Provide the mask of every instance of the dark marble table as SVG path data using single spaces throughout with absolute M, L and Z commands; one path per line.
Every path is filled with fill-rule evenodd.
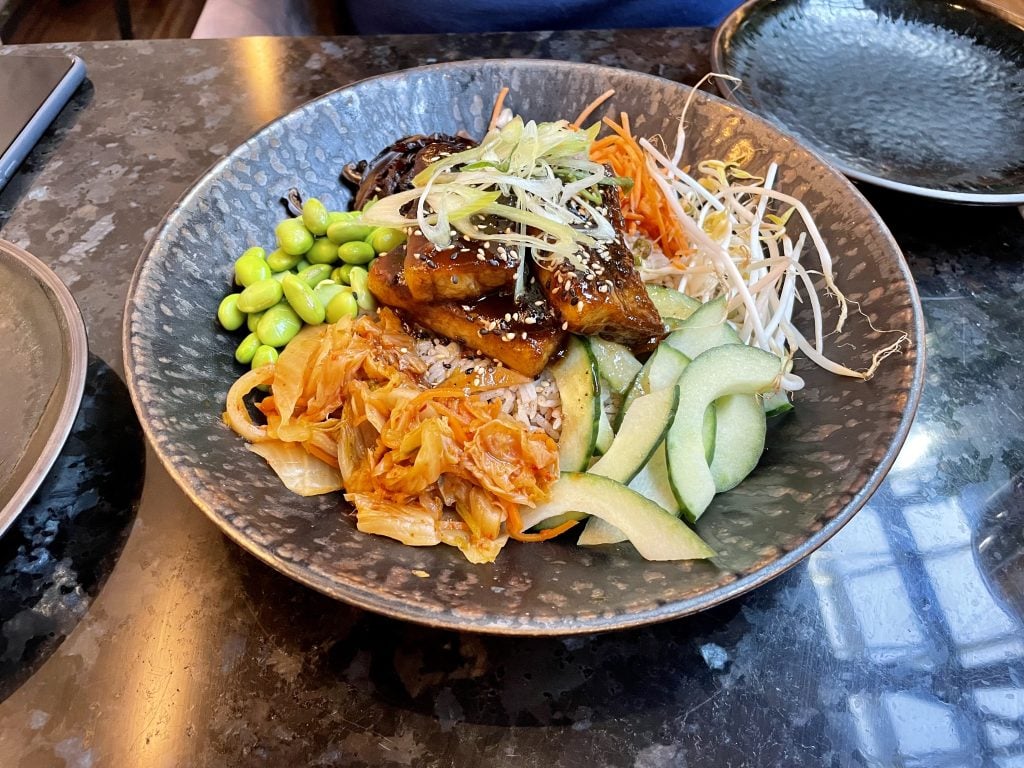
M 88 63 L 89 80 L 0 196 L 0 234 L 53 265 L 82 306 L 93 354 L 84 406 L 67 447 L 37 498 L 0 541 L 0 766 L 82 768 L 146 766 L 716 766 L 1024 766 L 1024 393 L 1021 389 L 1024 222 L 1017 210 L 955 207 L 864 189 L 897 235 L 918 281 L 929 326 L 927 387 L 914 429 L 889 479 L 852 523 L 803 564 L 762 589 L 699 616 L 632 632 L 566 639 L 491 638 L 429 630 L 366 614 L 313 593 L 260 564 L 222 536 L 147 453 L 122 380 L 121 311 L 133 266 L 162 216 L 194 177 L 261 125 L 322 92 L 367 75 L 444 59 L 502 56 L 566 58 L 632 68 L 692 83 L 708 68 L 708 30 L 666 30 L 385 39 L 261 39 L 68 45 Z

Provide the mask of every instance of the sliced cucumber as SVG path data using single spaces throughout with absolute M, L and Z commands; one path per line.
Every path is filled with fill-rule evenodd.
M 660 344 L 637 375 L 624 400 L 617 421 L 616 430 L 620 429 L 624 417 L 632 403 L 639 397 L 661 389 L 669 388 L 677 382 L 682 372 L 689 362 L 689 358 L 671 347 Z
M 610 385 L 613 391 L 619 394 L 625 394 L 643 365 L 633 355 L 629 349 L 623 345 L 596 337 L 591 337 L 589 343 L 597 366 L 599 377 Z
M 741 344 L 741 339 L 726 319 L 726 303 L 723 296 L 704 305 L 665 338 L 664 343 L 692 359 L 708 349 L 725 344 Z
M 789 399 L 787 392 L 781 389 L 763 398 L 763 407 L 766 417 L 770 418 L 782 415 L 794 409 L 794 406 Z
M 782 369 L 782 362 L 778 357 L 754 347 L 739 344 L 714 347 L 701 354 L 686 367 L 679 381 L 681 394 L 675 417 L 666 438 L 670 483 L 686 518 L 693 522 L 703 513 L 715 494 L 715 483 L 707 461 L 703 432 L 705 413 L 710 405 L 719 398 L 736 394 L 752 395 L 772 389 Z
M 668 468 L 664 441 L 662 441 L 644 466 L 629 483 L 628 487 L 657 504 L 671 514 L 678 517 L 680 510 L 668 479 Z M 619 543 L 626 540 L 626 536 L 619 529 L 599 517 L 591 517 L 579 537 L 578 544 L 585 546 Z
M 598 436 L 601 409 L 596 368 L 587 340 L 577 336 L 571 336 L 564 355 L 550 368 L 559 391 L 561 401 L 562 425 L 559 443 L 559 455 L 560 467 L 566 471 L 581 471 L 587 468 L 590 459 L 594 452 Z
M 654 285 L 646 285 L 647 292 L 662 318 L 669 318 L 686 319 L 701 307 L 701 302 L 679 291 L 662 286 Z
M 724 492 L 737 486 L 756 466 L 764 450 L 766 430 L 765 414 L 759 398 L 753 395 L 732 395 L 716 400 L 714 408 L 716 416 L 715 449 L 709 464 L 716 492 Z
M 664 435 L 672 421 L 679 401 L 679 389 L 674 385 L 640 397 L 634 401 L 625 416 L 619 431 L 607 452 L 588 470 L 593 474 L 601 475 L 622 483 L 629 483 L 648 462 L 658 445 L 662 443 Z
M 548 501 L 523 515 L 523 524 L 528 528 L 544 520 L 577 510 L 582 510 L 620 529 L 646 560 L 668 560 L 701 559 L 714 557 L 714 551 L 687 525 L 635 491 L 611 479 L 588 473 L 564 472 L 552 487 L 551 495 Z
M 602 403 L 599 412 L 598 432 L 595 444 L 595 454 L 605 454 L 612 444 L 615 437 L 609 418 Z

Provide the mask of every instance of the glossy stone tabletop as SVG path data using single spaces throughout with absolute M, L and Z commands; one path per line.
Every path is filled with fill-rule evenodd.
M 362 76 L 439 60 L 499 56 L 563 58 L 623 66 L 692 83 L 707 69 L 709 33 L 705 29 L 452 37 L 137 42 L 63 46 L 85 59 L 90 79 L 0 196 L 0 234 L 49 263 L 73 291 L 87 323 L 92 355 L 84 404 L 66 449 L 35 500 L 0 541 L 0 766 L 43 768 L 122 766 L 758 766 L 1024 766 L 1024 335 L 1024 222 L 1017 210 L 957 207 L 864 189 L 896 234 L 917 279 L 929 325 L 927 386 L 916 424 L 891 476 L 859 515 L 809 560 L 767 586 L 702 615 L 637 631 L 567 639 L 487 638 L 408 626 L 335 603 L 268 569 L 233 545 L 196 509 L 146 450 L 122 380 L 120 333 L 122 304 L 134 264 L 164 213 L 196 175 L 261 125 L 308 99 Z

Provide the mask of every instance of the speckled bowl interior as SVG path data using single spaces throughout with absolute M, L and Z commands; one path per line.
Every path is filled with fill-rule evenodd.
M 1024 30 L 1004 12 L 977 0 L 749 0 L 725 20 L 715 35 L 712 69 L 741 78 L 739 85 L 719 79 L 720 88 L 740 105 L 765 116 L 828 158 L 850 176 L 903 191 L 958 202 L 1019 205 L 1024 202 Z
M 692 613 L 742 593 L 778 575 L 824 542 L 856 512 L 882 479 L 909 427 L 922 385 L 922 317 L 913 284 L 897 246 L 876 214 L 841 175 L 759 118 L 710 95 L 699 95 L 689 116 L 687 158 L 743 158 L 753 173 L 775 160 L 780 166 L 778 187 L 805 200 L 837 259 L 837 273 L 850 298 L 862 302 L 875 327 L 906 329 L 911 340 L 903 353 L 889 359 L 870 383 L 839 378 L 797 361 L 807 383 L 794 412 L 771 426 L 767 450 L 759 469 L 736 490 L 719 496 L 698 524 L 699 532 L 719 553 L 713 562 L 647 563 L 629 545 L 577 548 L 570 537 L 544 544 L 509 544 L 494 565 L 471 565 L 449 547 L 415 548 L 359 533 L 340 494 L 305 499 L 292 495 L 220 420 L 227 389 L 242 371 L 231 355 L 238 338 L 218 328 L 214 312 L 228 289 L 232 262 L 247 246 L 272 244 L 274 224 L 283 214 L 277 199 L 292 186 L 344 209 L 350 193 L 337 182 L 342 164 L 370 156 L 398 137 L 409 133 L 464 130 L 482 136 L 496 94 L 503 85 L 511 87 L 510 105 L 537 121 L 570 117 L 607 87 L 616 89 L 607 114 L 629 111 L 637 134 L 671 136 L 689 89 L 673 82 L 618 69 L 548 61 L 493 61 L 446 64 L 369 79 L 314 100 L 257 133 L 202 177 L 167 216 L 140 262 L 126 305 L 124 344 L 129 384 L 141 420 L 161 461 L 196 504 L 236 542 L 269 564 L 310 587 L 374 611 L 429 624 L 497 633 L 566 634 L 632 626 Z M 831 342 L 848 364 L 863 366 L 883 338 L 859 315 Z

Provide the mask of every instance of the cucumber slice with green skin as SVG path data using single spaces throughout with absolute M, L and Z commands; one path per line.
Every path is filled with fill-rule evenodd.
M 558 388 L 561 401 L 562 425 L 559 443 L 559 466 L 566 471 L 581 471 L 586 469 L 594 452 L 598 435 L 601 409 L 596 368 L 587 340 L 573 335 L 569 340 L 564 356 L 551 367 L 551 372 Z
M 599 418 L 598 431 L 595 446 L 595 454 L 605 454 L 612 444 L 615 437 L 610 421 L 604 408 L 602 403 L 599 413 Z
M 660 344 L 637 375 L 624 400 L 616 424 L 616 432 L 620 429 L 623 420 L 631 405 L 637 398 L 655 391 L 673 386 L 689 362 L 689 358 L 671 347 Z
M 628 348 L 620 344 L 595 337 L 591 337 L 589 341 L 592 353 L 597 365 L 599 377 L 610 385 L 613 391 L 621 395 L 626 393 L 642 367 L 641 363 L 637 360 Z
M 771 418 L 778 416 L 793 410 L 794 406 L 789 399 L 788 394 L 781 389 L 778 391 L 763 398 L 763 407 L 766 417 Z
M 662 441 L 644 466 L 629 483 L 628 487 L 655 503 L 672 515 L 678 517 L 680 513 L 678 503 L 672 491 L 668 478 L 668 468 L 664 441 Z M 577 543 L 582 546 L 592 546 L 619 543 L 626 540 L 626 536 L 619 529 L 599 517 L 591 517 L 580 535 Z
M 620 429 L 607 452 L 589 469 L 590 473 L 604 476 L 625 484 L 629 483 L 647 463 L 659 445 L 673 419 L 679 400 L 679 388 L 673 385 L 636 399 L 625 416 Z
M 676 290 L 662 286 L 654 285 L 646 285 L 647 292 L 662 318 L 676 318 L 681 320 L 689 317 L 701 307 L 701 302 Z
M 580 509 L 620 529 L 644 559 L 657 561 L 713 558 L 715 553 L 699 536 L 677 517 L 672 516 L 653 502 L 622 484 L 608 478 L 588 473 L 564 472 L 552 486 L 550 499 L 536 508 L 525 512 L 523 519 L 524 526 L 528 528 L 544 520 Z
M 682 513 L 669 481 L 665 442 L 662 440 L 647 462 L 628 484 L 629 487 L 654 502 L 677 518 Z M 626 540 L 625 535 L 612 525 L 597 517 L 590 517 L 577 542 L 582 546 L 591 546 L 618 543 Z M 715 442 L 716 420 L 716 409 L 710 406 L 705 413 L 704 422 L 704 436 L 706 460 L 711 463 Z
M 678 387 L 673 386 L 637 399 L 607 451 L 587 472 L 600 475 L 624 484 L 629 482 L 649 461 L 653 453 L 663 442 L 664 435 L 672 421 L 679 398 Z M 538 524 L 540 529 L 553 527 L 569 520 L 582 520 L 587 514 L 582 510 L 575 510 Z
M 677 350 L 692 359 L 708 349 L 725 344 L 738 344 L 742 343 L 737 333 L 726 320 L 726 303 L 723 296 L 704 305 L 665 338 L 663 343 Z
M 750 395 L 772 390 L 782 370 L 782 362 L 778 357 L 754 347 L 739 344 L 714 347 L 701 354 L 686 367 L 679 381 L 681 394 L 675 417 L 666 437 L 670 484 L 686 518 L 694 523 L 705 510 L 715 495 L 716 487 L 706 457 L 703 435 L 704 413 L 715 400 L 730 395 Z M 716 444 L 716 450 L 723 450 L 722 446 Z
M 756 466 L 764 450 L 766 430 L 766 420 L 763 407 L 758 396 L 734 395 L 718 399 L 715 403 L 716 421 L 715 444 L 716 448 L 710 461 L 710 469 L 716 492 L 728 491 L 737 486 Z

